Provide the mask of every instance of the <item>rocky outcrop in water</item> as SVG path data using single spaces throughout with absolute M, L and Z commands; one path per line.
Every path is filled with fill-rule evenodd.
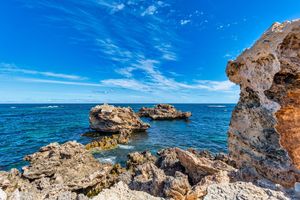
M 116 107 L 111 105 L 103 104 L 105 105 L 100 105 L 93 107 L 90 111 L 89 118 L 90 124 L 90 128 L 99 132 L 107 132 L 118 133 L 122 130 L 129 130 L 133 132 L 136 131 L 143 131 L 147 130 L 150 126 L 150 125 L 141 121 L 140 119 L 134 112 L 131 108 L 120 107 Z
M 191 112 L 184 112 L 176 110 L 174 106 L 167 104 L 159 104 L 152 108 L 143 107 L 139 110 L 138 115 L 141 117 L 149 117 L 154 120 L 163 120 L 182 119 L 187 119 L 192 115 Z
M 259 175 L 263 176 L 276 183 L 279 183 L 286 187 L 293 187 L 294 183 L 300 181 L 300 89 L 300 20 L 282 23 L 276 23 L 262 35 L 262 36 L 251 48 L 246 50 L 235 60 L 228 63 L 227 70 L 227 75 L 231 81 L 240 85 L 241 92 L 239 101 L 233 112 L 230 125 L 228 143 L 230 155 L 236 162 L 240 168 L 248 168 Z

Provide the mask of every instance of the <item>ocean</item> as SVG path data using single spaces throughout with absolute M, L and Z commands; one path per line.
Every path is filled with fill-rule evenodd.
M 97 104 L 0 104 L 0 170 L 8 170 L 12 168 L 20 168 L 28 163 L 22 160 L 24 156 L 35 152 L 39 150 L 39 148 L 52 142 L 56 142 L 63 143 L 71 140 L 75 140 L 83 144 L 90 142 L 94 139 L 81 135 L 89 131 L 89 109 Z M 125 164 L 129 152 L 149 150 L 154 153 L 161 149 L 169 147 L 179 147 L 184 149 L 193 148 L 200 150 L 206 149 L 215 152 L 227 152 L 227 131 L 229 124 L 232 111 L 235 105 L 233 104 L 174 104 L 177 109 L 184 111 L 192 111 L 192 116 L 188 121 L 184 120 L 162 121 L 153 121 L 146 118 L 142 118 L 143 121 L 150 123 L 151 127 L 147 132 L 133 135 L 128 145 L 121 145 L 117 148 L 112 150 L 99 152 L 94 154 L 98 161 Z M 144 106 L 154 106 L 154 104 L 113 104 L 119 106 L 131 106 L 135 111 Z

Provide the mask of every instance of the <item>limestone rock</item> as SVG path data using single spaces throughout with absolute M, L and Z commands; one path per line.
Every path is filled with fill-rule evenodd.
M 119 107 L 112 106 L 110 105 L 105 104 L 103 105 L 98 105 L 94 107 L 90 110 L 89 118 L 90 124 L 90 128 L 97 131 L 102 132 L 111 132 L 116 133 L 120 132 L 120 130 L 143 131 L 144 131 L 150 127 L 150 125 L 141 121 L 139 117 L 135 114 L 131 108 Z
M 150 108 L 142 107 L 139 111 L 139 116 L 144 117 L 149 117 L 154 120 L 163 120 L 182 119 L 186 119 L 190 117 L 191 116 L 191 112 L 183 112 L 176 110 L 174 106 L 167 104 L 159 104 L 154 107 L 155 108 Z
M 146 192 L 154 196 L 163 196 L 163 191 L 166 178 L 166 176 L 164 172 L 152 163 L 150 162 L 138 166 L 135 172 L 136 173 L 131 183 L 130 184 L 130 188 L 134 190 L 137 190 Z
M 205 157 L 198 157 L 194 154 L 193 153 L 176 148 L 176 153 L 177 151 L 178 158 L 181 164 L 185 169 L 187 173 L 195 185 L 205 177 L 205 176 L 212 175 L 219 173 L 221 171 L 232 172 L 232 173 L 236 171 L 236 169 L 219 160 L 212 160 Z
M 152 155 L 149 151 L 146 151 L 142 152 L 135 152 L 128 154 L 127 167 L 128 169 L 132 170 L 136 168 L 138 167 L 136 166 L 142 165 L 146 163 L 155 163 L 157 159 L 156 157 Z
M 168 149 L 164 149 L 158 152 L 159 157 L 156 163 L 156 164 L 160 169 L 164 170 L 165 174 L 170 176 L 174 176 L 177 171 L 180 172 L 184 172 L 184 168 L 181 164 L 179 160 L 176 152 L 176 148 L 166 148 Z
M 82 189 L 93 186 L 100 182 L 106 174 L 112 167 L 109 165 L 100 164 L 89 152 L 85 150 L 83 145 L 75 142 L 68 142 L 61 145 L 57 143 L 52 143 L 46 146 L 41 148 L 39 152 L 33 154 L 26 157 L 25 156 L 25 160 L 29 161 L 30 165 L 23 168 L 23 176 L 31 180 L 38 179 L 45 177 L 49 177 L 54 182 L 58 184 L 64 184 L 72 190 L 77 190 Z
M 278 191 L 274 191 L 269 189 L 258 187 L 249 182 L 237 182 L 233 183 L 229 183 L 213 184 L 208 187 L 207 194 L 204 198 L 204 200 L 222 200 L 226 199 L 231 200 L 237 200 L 241 199 L 250 200 L 287 200 L 291 199 L 289 198 L 283 193 Z
M 300 102 L 299 98 L 300 94 L 300 20 L 288 22 L 273 24 L 251 48 L 246 50 L 235 60 L 228 63 L 227 70 L 227 75 L 231 81 L 240 85 L 241 92 L 239 101 L 232 114 L 230 126 L 228 133 L 228 144 L 230 155 L 236 162 L 239 167 L 251 167 L 261 175 L 269 179 L 286 187 L 292 187 L 296 181 L 300 182 Z
M 191 188 L 191 187 L 188 180 L 188 176 L 182 173 L 177 171 L 174 176 L 175 177 L 171 177 L 171 176 L 166 179 L 164 186 L 164 195 L 168 198 L 176 200 L 186 200 L 186 197 L 189 192 L 190 192 Z
M 139 191 L 130 190 L 127 185 L 122 182 L 119 182 L 109 189 L 106 189 L 96 196 L 91 199 L 94 200 L 163 200 L 163 198 L 156 197 L 152 196 L 147 193 Z

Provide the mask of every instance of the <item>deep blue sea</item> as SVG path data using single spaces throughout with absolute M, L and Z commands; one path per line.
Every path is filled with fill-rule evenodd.
M 89 142 L 94 139 L 81 135 L 89 130 L 89 109 L 97 104 L 2 104 L 0 107 L 0 170 L 7 170 L 14 167 L 19 168 L 27 164 L 22 158 L 26 155 L 36 152 L 39 148 L 52 142 L 56 142 L 63 143 L 70 140 L 75 140 L 84 144 Z M 141 118 L 146 122 L 150 123 L 151 126 L 146 133 L 135 134 L 128 145 L 121 145 L 117 148 L 113 150 L 99 152 L 94 156 L 102 162 L 119 162 L 124 163 L 127 158 L 127 154 L 133 151 L 138 151 L 149 150 L 154 153 L 158 150 L 163 148 L 176 146 L 182 148 L 207 149 L 214 152 L 227 152 L 226 142 L 227 138 L 227 131 L 234 104 L 174 104 L 179 110 L 192 112 L 192 116 L 189 121 L 182 120 L 170 121 L 152 121 L 146 118 Z M 143 106 L 153 106 L 153 104 L 116 104 L 119 106 L 130 106 L 136 111 Z

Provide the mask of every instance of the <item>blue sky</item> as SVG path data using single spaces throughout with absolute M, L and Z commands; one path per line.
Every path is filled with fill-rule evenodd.
M 70 103 L 85 102 L 131 103 L 150 102 L 197 103 L 235 103 L 238 98 L 239 88 L 228 81 L 224 71 L 228 60 L 232 59 L 248 47 L 274 22 L 295 19 L 300 17 L 300 0 L 279 1 L 261 0 L 244 1 L 240 0 L 176 0 L 87 0 L 83 1 L 73 0 L 10 0 L 0 2 L 0 103 L 57 103 L 66 102 Z

